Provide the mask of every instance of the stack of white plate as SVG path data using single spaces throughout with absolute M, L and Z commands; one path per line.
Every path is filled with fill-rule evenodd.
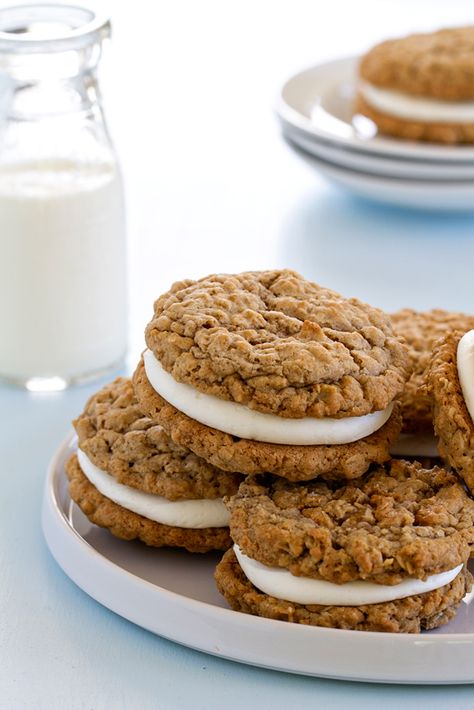
M 360 115 L 354 115 L 353 108 L 356 91 L 356 77 L 357 57 L 335 61 L 310 68 L 292 77 L 284 84 L 277 102 L 277 113 L 281 123 L 284 137 L 305 161 L 326 177 L 361 196 L 382 202 L 417 208 L 460 211 L 474 210 L 474 146 L 452 146 L 403 140 L 379 135 L 373 122 Z

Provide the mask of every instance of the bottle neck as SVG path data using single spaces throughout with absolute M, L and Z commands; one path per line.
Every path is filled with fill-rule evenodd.
M 115 156 L 103 116 L 97 78 L 97 70 L 101 56 L 103 43 L 110 33 L 110 23 L 91 12 L 75 6 L 36 3 L 30 6 L 0 8 L 0 169 L 8 170 L 17 165 L 85 164 L 90 165 L 114 164 Z
M 89 115 L 96 120 L 102 120 L 102 112 L 99 91 L 95 77 L 91 75 L 83 75 L 67 81 L 47 79 L 43 81 L 27 82 L 16 82 L 0 77 L 0 121 L 8 119 L 23 120 L 42 120 L 53 119 L 57 117 L 67 117 L 71 119 L 75 116 L 85 118 Z
M 77 114 L 83 115 L 89 113 L 98 120 L 102 120 L 101 101 L 97 79 L 97 66 L 100 56 L 100 46 L 94 45 L 81 52 L 70 52 L 24 56 L 0 54 L 0 120 L 7 118 L 21 120 L 37 120 L 67 115 L 71 117 Z
M 17 163 L 28 163 L 33 159 L 41 162 L 54 160 L 105 164 L 115 161 L 115 155 L 103 114 L 95 67 L 73 77 L 50 77 L 30 79 L 0 76 L 0 167 Z

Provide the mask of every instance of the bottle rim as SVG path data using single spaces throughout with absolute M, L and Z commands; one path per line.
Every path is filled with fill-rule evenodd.
M 106 16 L 85 5 L 40 3 L 36 4 L 13 5 L 0 8 L 0 52 L 28 53 L 49 52 L 60 52 L 82 48 L 110 36 L 110 19 Z

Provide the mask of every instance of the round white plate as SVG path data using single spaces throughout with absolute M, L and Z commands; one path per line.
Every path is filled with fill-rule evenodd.
M 283 134 L 288 141 L 316 157 L 336 164 L 342 167 L 383 176 L 434 181 L 467 180 L 474 181 L 474 163 L 464 163 L 454 164 L 446 162 L 406 160 L 358 151 L 349 150 L 345 147 L 320 141 L 314 136 L 295 128 L 289 124 L 282 122 Z
M 352 108 L 355 94 L 357 58 L 344 58 L 309 68 L 295 75 L 284 84 L 277 100 L 276 111 L 282 121 L 323 141 L 350 149 L 375 154 L 408 159 L 456 162 L 474 161 L 474 147 L 458 146 L 449 146 L 403 140 L 377 135 L 375 126 L 371 120 L 361 116 L 353 116 Z
M 215 588 L 212 575 L 219 554 L 195 555 L 177 550 L 148 548 L 140 543 L 119 541 L 105 531 L 90 524 L 69 498 L 63 464 L 74 449 L 72 435 L 60 448 L 50 464 L 45 487 L 42 517 L 43 532 L 50 550 L 58 563 L 69 577 L 94 599 L 118 614 L 152 632 L 195 649 L 225 658 L 271 669 L 338 679 L 380 682 L 445 684 L 474 682 L 474 608 L 465 599 L 456 618 L 442 629 L 417 635 L 359 632 L 312 627 L 250 616 L 230 610 Z
M 412 180 L 401 178 L 394 178 L 361 172 L 342 167 L 328 161 L 321 160 L 297 148 L 293 148 L 297 154 L 312 168 L 336 184 L 359 196 L 382 203 L 412 208 L 435 211 L 465 212 L 474 211 L 474 181 L 432 181 Z

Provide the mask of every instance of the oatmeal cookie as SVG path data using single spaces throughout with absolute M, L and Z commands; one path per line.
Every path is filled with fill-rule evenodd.
M 433 417 L 435 430 L 439 438 L 439 448 L 442 455 L 464 480 L 470 491 L 474 495 L 474 425 L 465 403 L 459 380 L 457 365 L 457 347 L 464 332 L 455 331 L 445 336 L 435 348 L 427 374 L 428 390 L 433 399 L 434 407 Z
M 474 143 L 474 124 L 469 105 L 474 98 L 474 27 L 444 29 L 430 34 L 417 34 L 402 38 L 389 40 L 377 45 L 362 58 L 359 67 L 360 80 L 355 108 L 355 112 L 368 117 L 376 124 L 379 132 L 405 139 L 453 144 Z
M 324 580 L 338 584 L 361 580 L 387 585 L 398 584 L 408 576 L 423 580 L 430 576 L 450 570 L 466 561 L 474 544 L 474 502 L 466 493 L 455 475 L 440 468 L 425 470 L 418 464 L 395 460 L 385 467 L 377 467 L 359 480 L 346 484 L 317 481 L 295 484 L 268 475 L 249 477 L 240 487 L 238 494 L 227 502 L 231 513 L 230 526 L 232 538 L 247 556 L 267 566 L 287 569 L 294 575 Z
M 79 447 L 97 467 L 113 476 L 120 483 L 145 492 L 165 497 L 169 500 L 198 499 L 214 499 L 235 493 L 243 476 L 232 471 L 225 472 L 208 463 L 188 449 L 175 443 L 156 422 L 144 415 L 135 397 L 132 382 L 125 378 L 119 378 L 104 387 L 89 399 L 82 414 L 73 421 L 79 439 Z
M 443 29 L 432 33 L 411 35 L 403 38 L 391 39 L 378 44 L 363 57 L 360 63 L 359 73 L 363 79 L 374 85 L 407 94 L 449 101 L 474 100 L 474 27 L 462 27 Z
M 419 464 L 422 468 L 427 469 L 431 469 L 440 466 L 442 466 L 446 468 L 446 464 L 444 464 L 442 459 L 438 456 L 418 456 L 392 456 L 392 458 L 405 460 L 405 461 Z
M 423 389 L 425 372 L 429 364 L 435 343 L 447 333 L 454 330 L 466 331 L 474 328 L 474 315 L 470 315 L 438 309 L 425 312 L 420 312 L 407 308 L 390 315 L 396 333 L 404 339 L 408 346 L 412 369 L 412 373 L 401 396 L 403 424 L 402 431 L 412 433 L 433 433 L 432 412 L 432 399 L 428 392 Z
M 463 598 L 471 590 L 472 578 L 467 569 L 462 570 L 452 582 L 439 589 L 390 602 L 357 606 L 338 606 L 304 605 L 275 598 L 261 592 L 247 579 L 240 567 L 233 550 L 228 550 L 224 555 L 215 572 L 215 578 L 219 590 L 234 610 L 267 618 L 302 624 L 343 629 L 370 631 L 416 633 L 422 630 L 436 628 L 446 623 L 453 618 Z
M 99 526 L 108 529 L 114 536 L 126 540 L 138 539 L 150 546 L 157 547 L 169 546 L 185 548 L 189 551 L 202 553 L 212 550 L 227 550 L 232 544 L 228 527 L 196 529 L 184 528 L 165 525 L 148 519 L 138 514 L 124 508 L 101 494 L 93 484 L 84 476 L 75 454 L 67 461 L 66 472 L 70 483 L 69 487 L 70 495 L 90 521 Z
M 243 439 L 209 427 L 189 417 L 164 400 L 149 384 L 142 360 L 136 369 L 133 379 L 136 394 L 142 409 L 150 418 L 160 423 L 176 444 L 186 447 L 215 466 L 228 471 L 237 470 L 246 474 L 270 472 L 292 481 L 308 480 L 320 476 L 330 479 L 350 479 L 359 477 L 367 470 L 372 462 L 382 463 L 390 458 L 390 448 L 397 438 L 401 428 L 400 404 L 395 402 L 391 417 L 381 428 L 369 436 L 349 444 L 331 445 L 283 445 Z
M 146 328 L 147 347 L 176 382 L 188 384 L 200 392 L 243 405 L 259 412 L 288 418 L 360 416 L 386 408 L 402 390 L 407 376 L 408 360 L 405 347 L 394 334 L 389 318 L 381 311 L 354 299 L 346 299 L 335 292 L 308 281 L 292 270 L 249 272 L 236 275 L 212 275 L 197 281 L 179 281 L 155 302 L 153 318 Z
M 424 122 L 417 120 L 407 120 L 378 110 L 367 101 L 361 93 L 358 93 L 355 104 L 355 113 L 360 114 L 372 120 L 376 125 L 380 133 L 407 140 L 441 143 L 446 144 L 470 144 L 474 142 L 474 123 L 458 123 Z

